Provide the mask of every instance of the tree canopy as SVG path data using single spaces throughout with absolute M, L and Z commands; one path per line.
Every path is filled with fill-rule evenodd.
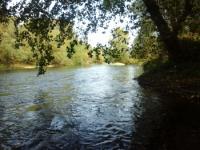
M 200 8 L 200 4 L 199 0 L 138 0 L 134 1 L 128 0 L 101 0 L 103 1 L 92 0 L 30 0 L 30 2 L 23 0 L 13 6 L 9 6 L 10 1 L 6 0 L 0 0 L 0 21 L 6 23 L 8 18 L 12 17 L 15 22 L 16 32 L 16 46 L 21 46 L 22 41 L 27 41 L 31 47 L 35 57 L 38 61 L 40 73 L 44 73 L 44 66 L 48 65 L 53 59 L 51 40 L 54 40 L 50 34 L 54 28 L 58 27 L 60 32 L 58 33 L 57 38 L 58 46 L 63 44 L 66 37 L 73 38 L 72 32 L 75 19 L 83 22 L 80 28 L 84 30 L 83 33 L 87 35 L 87 30 L 93 30 L 99 26 L 107 28 L 107 24 L 106 21 L 117 15 L 130 17 L 130 21 L 127 25 L 127 29 L 140 28 L 145 20 L 151 19 L 155 26 L 155 30 L 163 43 L 168 53 L 170 59 L 176 62 L 185 59 L 191 59 L 187 56 L 193 56 L 193 59 L 199 60 L 199 55 L 196 55 L 196 50 L 189 55 L 182 55 L 191 52 L 190 48 L 183 48 L 182 43 L 181 35 L 187 31 L 189 33 L 199 34 Z M 76 40 L 72 40 L 71 46 L 66 48 L 70 57 L 74 52 L 73 48 L 76 43 Z M 19 28 L 23 23 L 25 29 L 20 32 Z

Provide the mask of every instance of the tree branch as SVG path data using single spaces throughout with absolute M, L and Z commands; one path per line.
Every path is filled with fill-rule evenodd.
M 171 31 L 169 26 L 168 25 L 166 21 L 163 17 L 160 11 L 159 7 L 156 2 L 155 0 L 143 0 L 143 1 L 146 6 L 148 12 L 150 13 L 152 21 L 154 22 L 157 27 L 158 30 L 160 34 L 161 40 L 164 42 L 165 46 L 170 54 L 171 55 L 176 55 L 173 53 L 179 49 L 177 35 L 176 35 Z

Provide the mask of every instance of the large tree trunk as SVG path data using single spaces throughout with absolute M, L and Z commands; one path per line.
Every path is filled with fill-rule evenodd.
M 180 48 L 179 41 L 175 32 L 171 31 L 167 23 L 164 19 L 155 0 L 143 0 L 147 8 L 147 10 L 150 14 L 151 18 L 157 27 L 158 31 L 160 34 L 161 40 L 163 41 L 166 48 L 168 52 L 170 60 L 175 61 L 175 62 L 180 61 Z

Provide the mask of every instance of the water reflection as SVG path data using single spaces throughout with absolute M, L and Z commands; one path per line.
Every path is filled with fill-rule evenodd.
M 140 102 L 141 97 L 143 97 L 142 91 L 137 82 L 133 79 L 137 73 L 135 67 L 131 66 L 115 66 L 103 65 L 85 68 L 65 69 L 53 69 L 44 76 L 37 78 L 34 71 L 27 71 L 13 72 L 0 74 L 0 93 L 13 93 L 6 95 L 0 95 L 0 111 L 2 112 L 0 116 L 2 123 L 0 123 L 0 131 L 1 147 L 28 149 L 114 149 L 127 149 L 130 145 L 133 131 L 135 130 L 134 125 L 135 117 L 133 114 L 138 111 L 137 107 Z

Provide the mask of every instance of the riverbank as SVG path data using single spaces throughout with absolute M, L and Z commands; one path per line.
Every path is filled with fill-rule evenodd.
M 169 64 L 164 64 L 157 68 L 156 67 L 153 69 L 145 73 L 138 78 L 139 84 L 143 86 L 143 87 L 150 88 L 157 91 L 163 95 L 163 96 L 168 95 L 169 97 L 169 95 L 173 97 L 189 103 L 193 103 L 200 104 L 200 64 L 198 63 L 189 63 L 185 64 L 181 64 L 177 65 Z
M 19 64 L 5 65 L 1 64 L 0 66 L 0 70 L 8 70 L 23 69 L 35 69 L 38 67 L 36 65 L 32 64 Z M 59 66 L 53 65 L 49 65 L 46 67 L 51 68 L 57 67 Z
M 0 71 L 3 70 L 3 71 L 6 70 L 28 70 L 37 69 L 37 66 L 33 64 L 18 64 L 6 65 L 0 64 Z M 68 65 L 60 65 L 50 64 L 52 65 L 48 65 L 47 68 L 53 68 L 68 67 L 73 67 L 84 66 L 88 66 L 93 64 L 75 65 L 70 64 Z
M 159 106 L 153 109 L 148 107 L 147 108 L 142 117 L 138 119 L 137 124 L 138 128 L 136 130 L 136 143 L 134 140 L 133 144 L 136 150 L 147 149 L 162 150 L 160 149 L 169 150 L 186 150 L 191 149 L 191 150 L 200 148 L 200 121 L 199 117 L 200 113 L 200 63 L 188 63 L 186 64 L 181 64 L 177 65 L 171 64 L 163 64 L 153 69 L 148 71 L 138 78 L 139 84 L 146 89 L 159 95 Z M 147 100 L 143 103 L 149 105 L 150 102 L 153 107 L 156 103 Z M 159 113 L 154 113 L 159 110 L 157 109 L 161 109 Z M 145 137 L 145 140 L 141 140 L 141 137 Z M 155 114 L 150 117 L 149 119 L 149 114 Z M 148 126 L 148 129 L 145 128 Z

